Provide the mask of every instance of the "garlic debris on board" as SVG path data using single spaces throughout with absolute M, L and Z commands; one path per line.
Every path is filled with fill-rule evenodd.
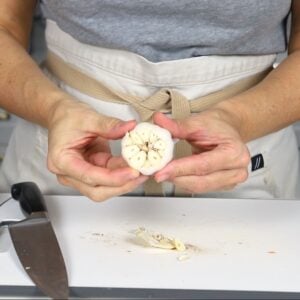
M 166 236 L 160 233 L 156 233 L 145 229 L 146 228 L 140 227 L 138 229 L 134 231 L 136 238 L 141 242 L 147 246 L 164 249 L 174 250 L 181 251 L 185 251 L 186 249 L 185 244 L 180 240 L 176 238 Z
M 126 133 L 121 142 L 122 152 L 123 157 L 130 167 L 137 170 L 144 175 L 151 175 L 163 168 L 167 163 L 171 161 L 173 157 L 174 142 L 169 131 L 157 125 L 145 122 L 141 122 L 131 131 Z

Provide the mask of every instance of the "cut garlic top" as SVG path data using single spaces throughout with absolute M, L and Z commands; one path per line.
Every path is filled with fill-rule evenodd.
M 150 123 L 144 122 L 139 124 L 131 131 L 126 133 L 121 142 L 122 150 L 122 155 L 130 167 L 135 169 L 145 175 L 151 175 L 163 168 L 166 164 L 172 160 L 173 156 L 174 143 L 171 136 L 170 132 L 165 129 Z

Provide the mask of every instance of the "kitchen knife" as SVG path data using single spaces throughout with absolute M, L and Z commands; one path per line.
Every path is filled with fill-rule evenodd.
M 67 273 L 62 253 L 59 246 L 56 236 L 49 219 L 45 202 L 42 194 L 37 185 L 32 182 L 24 182 L 15 184 L 11 188 L 11 193 L 13 198 L 19 201 L 21 208 L 28 217 L 22 221 L 9 223 L 8 227 L 13 244 L 19 259 L 24 268 L 29 276 L 39 289 L 46 295 L 55 299 L 67 299 L 69 294 L 68 280 Z

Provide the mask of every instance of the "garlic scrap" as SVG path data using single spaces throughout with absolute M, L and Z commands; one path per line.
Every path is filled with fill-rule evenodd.
M 163 168 L 166 164 L 172 160 L 173 156 L 174 143 L 171 136 L 170 132 L 160 126 L 145 122 L 141 122 L 131 131 L 126 133 L 121 142 L 122 151 L 122 155 L 128 165 L 145 175 L 151 175 Z
M 152 232 L 149 231 L 142 227 L 140 227 L 134 232 L 139 241 L 143 242 L 146 245 L 152 247 L 171 250 L 184 251 L 186 250 L 185 244 L 183 242 L 176 238 L 168 237 L 164 235 Z

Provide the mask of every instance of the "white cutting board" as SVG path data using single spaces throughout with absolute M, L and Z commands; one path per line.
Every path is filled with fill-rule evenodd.
M 62 249 L 68 270 L 70 286 L 139 288 L 196 289 L 300 292 L 300 200 L 243 200 L 221 199 L 145 198 L 124 197 L 112 199 L 103 203 L 95 203 L 83 197 L 65 196 L 46 197 L 50 216 Z M 181 261 L 177 259 L 181 254 L 175 251 L 146 248 L 135 243 L 134 235 L 130 232 L 140 226 L 173 236 L 199 247 L 200 251 L 189 253 L 189 259 Z M 0 285 L 32 285 L 17 259 L 12 245 L 6 252 L 0 252 Z M 13 200 L 0 208 L 0 219 L 20 215 L 18 204 Z M 0 201 L 5 199 L 8 195 L 0 195 Z

